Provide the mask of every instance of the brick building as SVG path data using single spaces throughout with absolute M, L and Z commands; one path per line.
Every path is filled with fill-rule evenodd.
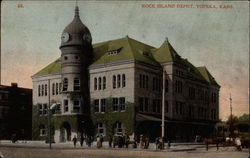
M 0 86 L 0 139 L 10 139 L 13 134 L 16 134 L 18 139 L 31 139 L 32 123 L 32 91 L 31 89 L 18 87 L 17 83 L 12 83 L 11 86 L 1 85 Z

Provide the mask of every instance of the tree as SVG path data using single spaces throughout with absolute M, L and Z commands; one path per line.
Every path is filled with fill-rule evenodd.
M 238 117 L 234 115 L 230 115 L 227 120 L 226 122 L 229 126 L 230 136 L 233 137 L 236 135 L 234 133 L 235 127 L 234 125 L 239 122 L 239 121 Z
M 248 122 L 250 118 L 250 115 L 248 114 L 244 114 L 240 116 L 239 116 L 238 120 L 241 122 Z

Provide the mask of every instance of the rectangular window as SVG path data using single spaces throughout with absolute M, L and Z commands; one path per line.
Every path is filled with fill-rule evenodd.
M 122 76 L 122 87 L 126 87 L 126 77 L 124 73 Z
M 169 80 L 165 79 L 165 92 L 168 92 L 168 81 Z
M 99 99 L 95 99 L 97 100 L 94 100 L 94 104 L 95 112 L 100 112 L 99 109 Z
M 155 77 L 153 77 L 153 92 L 155 89 L 155 84 L 156 80 L 155 82 Z
M 182 93 L 182 81 L 180 81 L 176 80 L 175 85 L 175 92 L 178 93 Z
M 155 112 L 156 112 L 156 108 L 157 104 L 155 98 L 153 101 L 153 106 L 152 111 Z
M 68 87 L 68 79 L 66 78 L 64 78 L 63 83 L 63 91 L 67 91 Z
M 69 111 L 68 104 L 68 100 L 64 100 L 64 112 L 68 112 Z
M 80 79 L 78 78 L 74 78 L 74 89 L 73 87 L 74 91 L 79 91 L 80 89 Z
M 41 87 L 42 86 L 38 85 L 38 96 L 41 96 Z
M 43 104 L 43 114 L 47 114 L 48 108 L 47 104 Z
M 195 89 L 193 87 L 189 87 L 189 98 L 191 99 L 195 99 Z
M 119 75 L 117 75 L 117 88 L 120 88 L 121 84 L 121 76 Z
M 60 94 L 59 93 L 59 90 L 58 83 L 56 83 L 56 95 Z
M 97 90 L 97 78 L 94 78 L 94 90 Z
M 52 95 L 55 95 L 55 84 L 53 82 L 52 87 Z
M 45 96 L 47 96 L 47 84 L 45 84 Z
M 106 77 L 103 77 L 103 89 L 106 89 Z
M 103 135 L 104 137 L 105 133 L 105 124 L 101 123 L 98 123 L 97 127 L 98 125 L 98 133 L 99 135 Z
M 113 111 L 118 111 L 118 98 L 114 98 L 112 99 Z
M 142 88 L 142 75 L 140 73 L 139 78 L 139 87 Z
M 39 104 L 39 114 L 42 115 L 43 113 L 43 105 L 41 104 Z
M 183 103 L 180 103 L 180 108 L 179 106 L 180 110 L 180 112 L 179 110 L 180 114 L 183 114 Z
M 169 109 L 168 101 L 165 101 L 165 113 L 168 113 Z
M 142 80 L 143 84 L 142 82 L 142 88 L 145 88 L 145 75 L 142 75 Z
M 62 83 L 59 83 L 59 92 L 61 95 L 62 87 Z
M 113 89 L 117 88 L 116 87 L 116 77 L 117 76 L 113 75 Z
M 106 112 L 106 99 L 101 99 L 101 112 Z
M 156 112 L 159 113 L 161 112 L 161 107 L 160 100 L 157 100 L 157 108 Z
M 116 132 L 121 133 L 123 132 L 123 126 L 121 122 L 117 122 L 116 125 Z
M 149 81 L 149 79 L 147 75 L 145 77 L 145 81 L 146 83 L 145 88 L 148 89 Z
M 101 90 L 101 83 L 102 85 L 101 81 L 101 77 L 99 77 L 98 80 L 98 90 Z
M 125 99 L 126 98 L 122 97 L 118 99 L 120 100 L 119 101 L 120 111 L 125 111 Z
M 139 97 L 139 111 L 143 112 L 144 111 L 143 107 L 144 105 L 143 101 L 144 102 L 142 97 Z
M 176 114 L 180 113 L 179 112 L 179 102 L 176 102 L 175 111 Z
M 144 110 L 145 112 L 149 112 L 149 99 L 148 98 L 144 98 Z
M 44 96 L 44 85 L 42 85 L 42 91 L 41 95 Z
M 78 100 L 74 100 L 73 103 L 73 108 L 74 112 L 80 112 L 80 101 Z

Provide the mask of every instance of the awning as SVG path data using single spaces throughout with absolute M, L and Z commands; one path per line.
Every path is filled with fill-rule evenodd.
M 137 114 L 136 117 L 136 121 L 161 121 L 161 119 L 151 116 L 142 114 Z
M 163 119 L 152 116 L 144 114 L 140 114 L 140 113 L 136 115 L 136 121 L 156 121 L 161 122 L 162 120 Z M 165 119 L 165 122 L 168 123 L 172 123 L 185 124 L 200 125 L 205 125 L 205 126 L 209 125 L 213 125 L 213 123 L 198 122 L 190 121 L 185 121 L 171 120 Z

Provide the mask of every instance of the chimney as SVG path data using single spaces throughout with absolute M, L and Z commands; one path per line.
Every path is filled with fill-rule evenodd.
M 13 87 L 17 87 L 19 85 L 16 83 L 11 83 L 12 88 Z

